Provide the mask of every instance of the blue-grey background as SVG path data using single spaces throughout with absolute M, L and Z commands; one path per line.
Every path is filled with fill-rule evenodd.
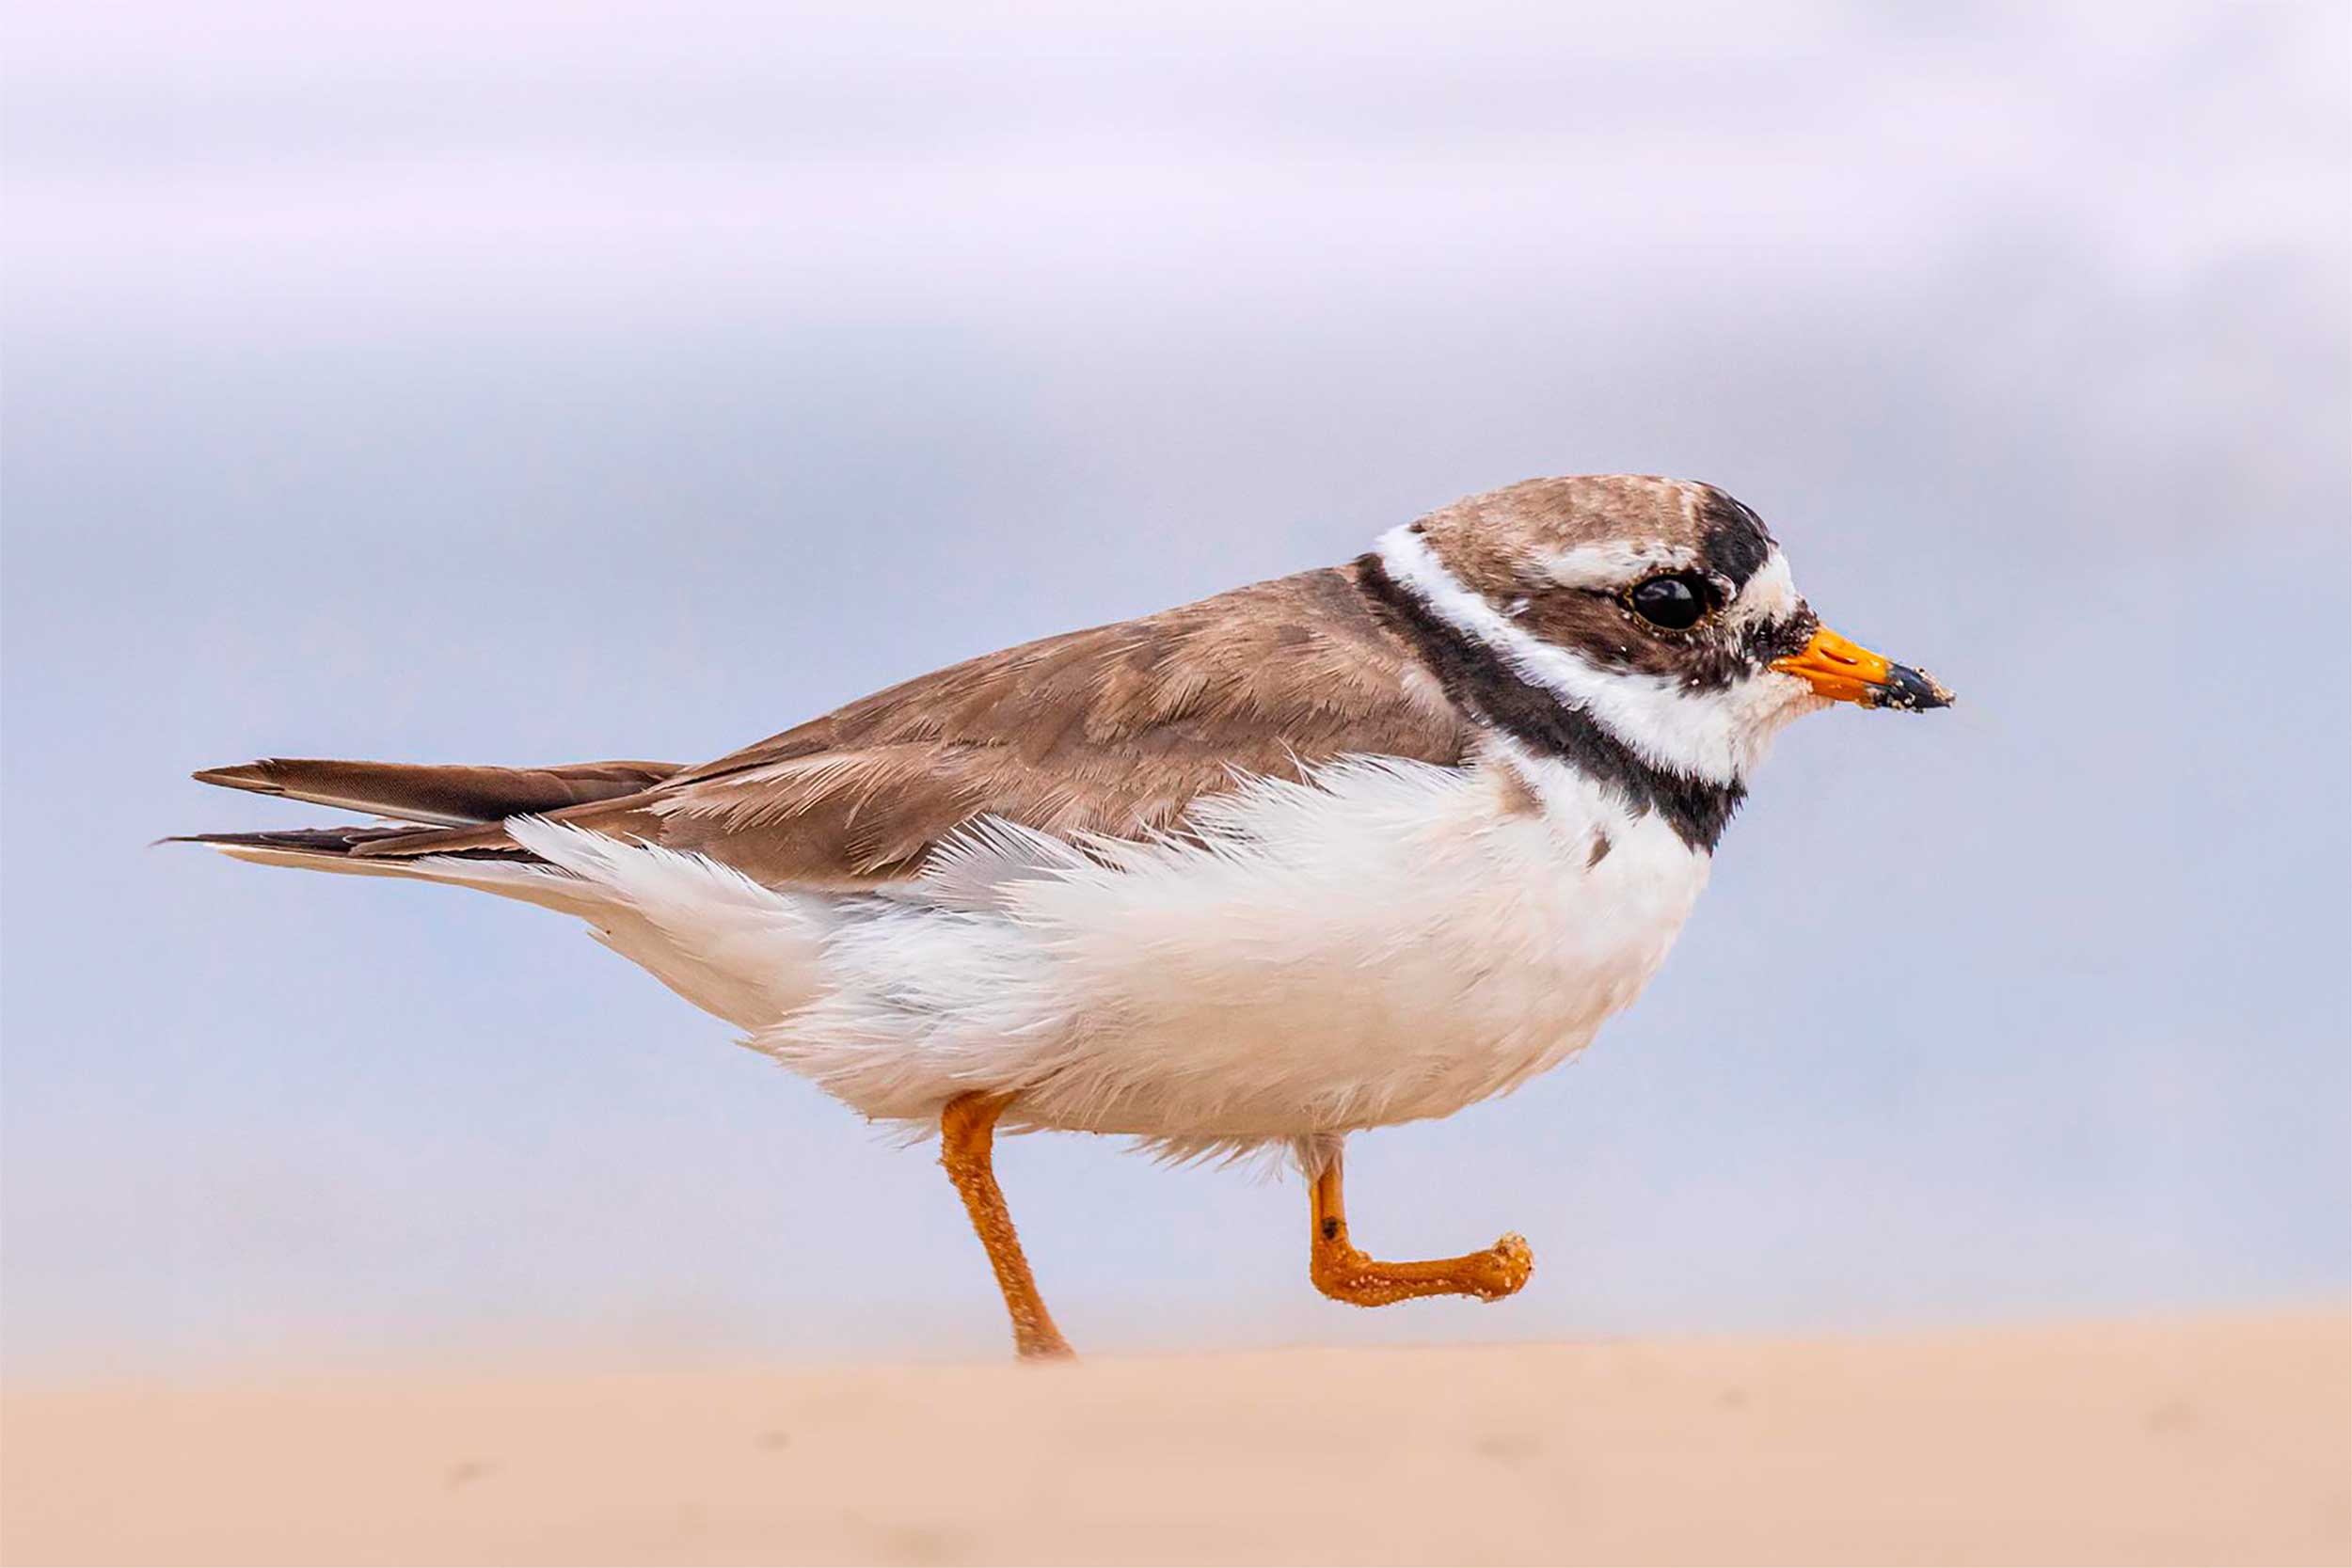
M 321 815 L 195 786 L 186 770 L 271 753 L 494 761 L 707 756 L 953 657 L 1354 554 L 1374 532 L 1464 493 L 1542 472 L 1653 470 L 1719 481 L 1770 518 L 1833 625 L 1947 677 L 1965 705 L 1931 721 L 1830 713 L 1785 738 L 1665 974 L 1581 1064 L 1451 1121 L 1360 1138 L 1350 1165 L 1359 1232 L 1401 1256 L 1528 1233 L 1541 1267 L 1522 1299 L 1351 1314 L 1312 1295 L 1295 1186 L 1152 1166 L 1101 1140 L 1023 1139 L 1002 1166 L 1063 1324 L 1092 1348 L 1866 1326 L 2339 1298 L 2352 1284 L 2346 776 L 2352 401 L 2346 13 L 2336 5 L 2093 8 L 968 8 L 30 4 L 8 23 L 5 283 L 5 1353 L 20 1370 L 457 1354 L 995 1355 L 1005 1336 L 990 1278 L 945 1179 L 545 913 L 456 892 L 261 871 L 148 839 Z

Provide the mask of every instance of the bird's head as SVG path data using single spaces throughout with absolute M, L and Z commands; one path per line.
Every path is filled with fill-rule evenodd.
M 1896 663 L 1828 629 L 1796 589 L 1781 548 L 1755 512 L 1712 485 L 1640 475 L 1537 479 L 1462 500 L 1388 534 L 1375 554 L 1383 573 L 1430 614 L 1526 683 L 1581 713 L 1650 767 L 1706 784 L 1739 786 L 1790 719 L 1840 702 L 1912 712 L 1949 705 L 1952 694 L 1921 671 Z

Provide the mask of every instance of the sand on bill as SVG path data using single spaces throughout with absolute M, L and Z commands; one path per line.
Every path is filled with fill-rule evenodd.
M 1809 1340 L 1716 1338 L 1420 1350 L 1309 1350 L 1060 1366 L 303 1378 L 242 1385 L 150 1385 L 11 1390 L 0 1402 L 0 1553 L 8 1562 L 2341 1562 L 2352 1558 L 2352 1311 Z

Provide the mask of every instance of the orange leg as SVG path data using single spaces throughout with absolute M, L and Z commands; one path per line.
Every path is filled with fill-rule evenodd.
M 1019 1242 L 1006 1200 L 992 1170 L 993 1126 L 1014 1096 L 967 1093 L 949 1101 L 942 1114 L 942 1163 L 960 1192 L 976 1230 L 987 1251 L 1012 1322 L 1018 1355 L 1023 1358 L 1071 1357 L 1074 1353 L 1059 1333 L 1042 1301 Z
M 1350 1244 L 1343 1203 L 1341 1157 L 1335 1151 L 1329 1164 L 1313 1183 L 1311 1196 L 1312 1235 L 1310 1274 L 1318 1290 L 1334 1300 L 1368 1307 L 1430 1295 L 1463 1294 L 1491 1301 L 1514 1294 L 1525 1285 L 1533 1271 L 1533 1251 L 1521 1236 L 1507 1233 L 1489 1249 L 1451 1259 L 1398 1263 L 1377 1261 Z

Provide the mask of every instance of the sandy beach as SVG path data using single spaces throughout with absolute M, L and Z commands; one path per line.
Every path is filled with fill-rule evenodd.
M 2352 1557 L 2352 1312 L 1806 1340 L 1722 1338 L 1420 1350 L 1304 1349 L 1208 1357 L 1006 1366 L 306 1377 L 247 1382 L 23 1387 L 5 1396 L 5 1555 L 8 1562 L 295 1563 L 1177 1562 L 2341 1562 Z

